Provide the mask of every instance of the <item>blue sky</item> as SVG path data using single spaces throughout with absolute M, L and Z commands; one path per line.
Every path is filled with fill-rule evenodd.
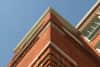
M 38 19 L 42 14 L 48 6 L 50 6 L 54 8 L 57 12 L 67 20 L 73 25 L 77 24 L 85 14 L 91 7 L 96 1 L 97 0 L 0 0 L 0 44 L 1 42 L 0 47 L 1 45 L 0 50 L 0 67 L 6 67 L 5 65 L 8 63 L 11 58 L 13 54 L 13 50 L 22 38 L 32 26 Z

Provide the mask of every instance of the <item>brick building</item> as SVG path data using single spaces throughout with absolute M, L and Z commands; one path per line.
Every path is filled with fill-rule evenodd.
M 90 67 L 100 67 L 100 59 L 99 55 L 100 35 L 100 22 L 97 22 L 96 25 L 97 23 L 96 29 L 92 28 L 93 32 L 92 33 L 90 27 L 94 25 L 95 23 L 95 21 L 100 21 L 99 19 L 100 11 L 99 13 L 100 7 L 99 8 L 100 3 L 98 1 L 93 7 L 80 22 L 81 23 L 77 24 L 76 28 L 75 28 L 67 21 L 62 17 L 54 10 L 52 8 L 48 8 L 42 16 L 31 29 L 25 36 L 21 41 L 16 48 L 15 48 L 13 57 L 7 66 L 8 67 Z M 92 34 L 91 35 L 86 31 L 90 31 Z
M 93 5 L 93 6 L 87 13 L 79 23 L 79 24 L 76 25 L 76 28 L 84 35 L 85 39 L 89 42 L 90 46 L 96 49 L 98 53 L 99 52 L 100 52 L 99 48 L 100 50 L 100 2 L 98 1 L 99 2 L 95 2 L 97 3 Z

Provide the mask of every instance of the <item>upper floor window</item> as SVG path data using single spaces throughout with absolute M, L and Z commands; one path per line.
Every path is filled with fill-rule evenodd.
M 96 17 L 96 18 L 93 19 L 87 26 L 83 31 L 84 32 L 82 32 L 84 36 L 85 36 L 90 40 L 95 36 L 96 32 L 100 30 L 100 19 Z

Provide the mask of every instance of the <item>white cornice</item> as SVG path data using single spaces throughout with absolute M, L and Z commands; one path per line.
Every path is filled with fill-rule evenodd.
M 66 28 L 67 29 L 69 29 L 72 33 L 76 34 L 74 33 L 78 33 L 77 32 L 71 24 L 61 16 L 54 10 L 50 7 L 48 7 L 48 8 L 39 19 L 32 27 L 29 31 L 27 34 L 26 32 L 26 34 L 23 38 L 18 44 L 14 50 L 15 51 L 22 46 L 31 38 L 33 34 L 35 35 L 37 33 L 35 33 L 39 27 L 40 27 L 42 23 L 41 22 L 44 17 L 49 13 L 47 12 L 53 13 L 62 23 Z
M 75 27 L 76 28 L 78 28 L 89 15 L 97 6 L 100 2 L 97 1 L 92 7 L 85 15 Z
M 82 43 L 80 41 L 75 35 L 77 35 L 77 30 L 70 24 L 69 23 L 68 21 L 67 21 L 55 11 L 51 8 L 49 7 L 40 18 L 29 31 L 25 36 L 20 42 L 16 48 L 15 47 L 15 52 L 17 51 L 17 53 L 15 53 L 17 55 L 14 57 L 14 59 L 12 59 L 14 63 L 15 60 L 18 60 L 16 59 L 20 56 L 18 55 L 22 55 L 20 54 L 24 52 L 23 51 L 27 48 L 25 47 L 29 46 L 30 42 L 34 39 L 38 32 L 36 32 L 41 25 L 42 23 L 41 22 L 48 13 L 49 12 L 53 12 L 51 13 L 55 15 L 53 16 L 57 16 L 55 17 L 60 21 L 63 26 L 62 28 L 63 28 L 65 32 L 69 34 L 69 36 L 70 36 L 74 39 L 82 46 Z M 26 46 L 26 44 L 27 44 L 27 45 Z M 24 48 L 23 49 L 23 47 L 24 47 Z

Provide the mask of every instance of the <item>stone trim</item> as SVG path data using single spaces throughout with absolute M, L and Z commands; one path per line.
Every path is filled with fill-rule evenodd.
M 34 60 L 33 58 L 33 60 L 29 65 L 28 67 L 31 67 L 32 63 L 33 65 L 35 61 L 39 61 L 37 60 L 39 59 L 42 54 L 43 56 L 43 53 L 47 50 L 45 49 L 50 48 L 50 45 L 52 47 L 63 56 L 74 65 L 75 65 L 75 67 L 79 66 L 78 65 L 77 62 L 73 59 L 71 58 L 73 57 L 71 57 L 67 54 L 61 49 L 57 46 L 56 45 L 56 44 L 51 41 L 49 41 L 44 47 L 41 51 L 37 56 Z

